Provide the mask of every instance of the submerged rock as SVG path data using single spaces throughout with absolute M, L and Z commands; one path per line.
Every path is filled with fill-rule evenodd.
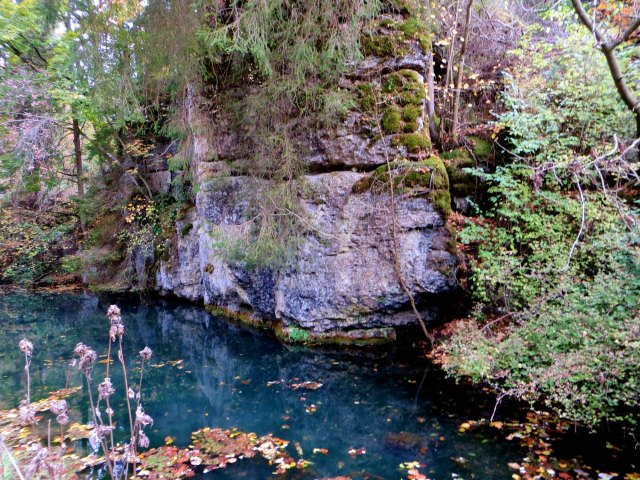
M 422 436 L 409 432 L 402 431 L 395 433 L 388 433 L 384 439 L 384 443 L 387 447 L 404 451 L 415 452 L 427 448 L 427 440 Z

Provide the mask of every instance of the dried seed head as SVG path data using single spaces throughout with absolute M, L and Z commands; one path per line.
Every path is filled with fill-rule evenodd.
M 140 430 L 138 440 L 138 445 L 142 448 L 148 448 L 150 444 L 150 440 L 149 439 L 144 432 L 144 431 Z
M 82 357 L 89 348 L 89 347 L 82 343 L 78 343 L 74 349 L 74 354 L 80 356 L 78 357 Z
M 98 385 L 99 398 L 100 400 L 109 398 L 111 396 L 116 392 L 109 378 L 105 378 L 103 382 Z
M 141 358 L 146 361 L 150 360 L 152 356 L 152 351 L 147 345 L 144 349 L 139 352 Z
M 119 316 L 121 315 L 121 312 L 118 306 L 116 305 L 112 305 L 108 308 L 107 315 L 108 317 Z
M 33 352 L 33 345 L 30 341 L 26 339 L 22 339 L 19 343 L 19 348 L 21 352 L 28 356 L 31 356 Z
M 82 356 L 79 363 L 79 369 L 83 371 L 86 375 L 90 371 L 95 362 L 97 358 L 97 355 L 95 351 L 87 347 Z
M 153 425 L 153 421 L 152 417 L 144 413 L 144 411 L 141 405 L 137 407 L 136 414 L 136 418 L 135 422 L 142 428 L 146 427 L 150 425 Z
M 117 305 L 111 305 L 107 311 L 107 315 L 110 320 L 110 335 L 111 341 L 115 341 L 116 337 L 119 336 L 121 337 L 124 333 L 124 326 L 121 317 L 121 311 Z
M 67 414 L 68 413 L 62 413 L 58 415 L 57 415 L 56 419 L 60 425 L 65 425 L 69 422 L 69 418 Z
M 109 332 L 110 334 L 111 341 L 115 341 L 116 337 L 119 336 L 121 337 L 124 333 L 124 326 L 120 316 L 116 316 L 111 319 L 111 323 Z
M 50 408 L 51 412 L 56 415 L 59 415 L 67 412 L 68 408 L 67 402 L 64 400 L 58 400 L 52 402 Z
M 35 423 L 36 419 L 35 420 L 36 411 L 33 405 L 25 403 L 21 404 L 19 408 L 19 414 L 20 420 L 22 425 L 26 425 Z

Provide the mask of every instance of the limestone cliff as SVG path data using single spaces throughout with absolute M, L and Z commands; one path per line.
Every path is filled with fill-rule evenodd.
M 263 267 L 251 268 L 221 251 L 220 244 L 243 240 L 251 211 L 248 199 L 258 180 L 249 176 L 228 174 L 225 163 L 242 155 L 242 135 L 222 115 L 215 119 L 216 131 L 193 135 L 190 163 L 197 189 L 194 207 L 176 224 L 176 246 L 170 259 L 160 261 L 155 276 L 156 288 L 162 293 L 171 293 L 239 313 L 258 322 L 277 321 L 285 334 L 295 339 L 348 337 L 387 340 L 395 337 L 393 327 L 417 324 L 393 266 L 396 258 L 406 283 L 427 321 L 437 316 L 440 296 L 455 289 L 455 257 L 446 219 L 450 206 L 447 172 L 437 157 L 430 155 L 430 144 L 425 121 L 426 95 L 423 75 L 431 59 L 423 39 L 402 33 L 402 16 L 383 18 L 375 38 L 364 39 L 366 56 L 340 86 L 353 94 L 359 104 L 335 127 L 306 132 L 299 138 L 307 171 L 300 215 L 308 230 L 286 264 L 278 269 Z M 398 251 L 394 249 L 391 199 L 388 179 L 394 187 Z M 383 112 L 376 109 L 375 94 L 387 97 Z M 384 48 L 389 37 L 401 45 L 390 54 Z M 162 172 L 156 172 L 157 190 L 167 189 Z M 139 273 L 144 271 L 144 260 L 138 259 Z

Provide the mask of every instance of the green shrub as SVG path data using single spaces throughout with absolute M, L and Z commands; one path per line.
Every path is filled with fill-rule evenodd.
M 620 258 L 610 266 L 616 269 L 604 271 L 589 279 L 577 280 L 565 276 L 551 292 L 551 300 L 539 303 L 518 315 L 519 322 L 511 327 L 501 342 L 489 335 L 490 330 L 482 331 L 475 322 L 466 322 L 443 348 L 450 354 L 445 367 L 450 373 L 489 383 L 501 391 L 507 392 L 531 402 L 543 402 L 563 418 L 594 427 L 604 421 L 618 421 L 637 426 L 640 403 L 640 284 L 640 271 L 636 244 L 633 252 L 620 252 Z
M 61 266 L 62 270 L 66 273 L 77 273 L 81 271 L 83 265 L 81 257 L 76 255 L 68 255 L 61 258 Z

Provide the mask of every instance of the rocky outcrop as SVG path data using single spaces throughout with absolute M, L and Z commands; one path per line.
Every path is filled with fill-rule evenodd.
M 301 327 L 318 333 L 332 330 L 405 325 L 415 323 L 415 317 L 408 309 L 408 300 L 401 288 L 393 267 L 394 257 L 388 194 L 376 195 L 372 192 L 352 193 L 353 186 L 367 174 L 352 172 L 336 172 L 306 176 L 306 180 L 312 188 L 315 197 L 303 201 L 305 212 L 312 223 L 310 235 L 301 244 L 290 266 L 277 272 L 265 268 L 247 269 L 241 264 L 223 258 L 219 241 L 227 245 L 241 240 L 247 211 L 242 192 L 248 190 L 252 181 L 247 177 L 233 177 L 224 181 L 214 181 L 204 186 L 197 196 L 197 206 L 176 228 L 182 232 L 189 221 L 192 225 L 188 232 L 178 238 L 176 255 L 171 261 L 161 262 L 156 278 L 159 289 L 190 299 L 202 298 L 207 304 L 222 306 L 231 311 L 244 313 L 263 320 L 279 319 L 287 326 Z M 406 283 L 417 298 L 423 301 L 427 318 L 436 314 L 428 299 L 454 288 L 453 268 L 456 259 L 448 249 L 449 235 L 442 217 L 426 197 L 407 196 L 399 199 L 396 208 L 399 231 L 397 256 Z
M 159 262 L 155 279 L 158 290 L 191 299 L 197 299 L 259 322 L 277 322 L 280 331 L 293 340 L 349 338 L 393 339 L 393 328 L 417 323 L 393 264 L 397 262 L 406 286 L 412 293 L 426 321 L 438 314 L 439 297 L 455 288 L 455 258 L 445 217 L 450 206 L 447 173 L 437 157 L 410 170 L 403 164 L 394 164 L 395 212 L 384 180 L 389 162 L 401 157 L 415 163 L 431 157 L 424 119 L 425 99 L 423 74 L 431 60 L 411 37 L 403 37 L 404 56 L 389 58 L 368 56 L 343 83 L 358 98 L 359 106 L 350 112 L 337 128 L 304 132 L 298 139 L 308 173 L 303 179 L 306 188 L 299 215 L 308 232 L 280 268 L 250 268 L 230 253 L 250 235 L 251 196 L 261 185 L 252 177 L 229 175 L 228 160 L 236 160 L 243 150 L 236 148 L 243 136 L 221 117 L 213 134 L 193 137 L 190 163 L 198 189 L 194 207 L 176 224 L 177 239 L 172 259 Z M 371 96 L 382 93 L 388 98 L 385 112 L 366 111 L 371 107 Z M 382 135 L 376 133 L 374 112 L 382 123 Z M 397 238 L 394 243 L 394 214 Z

